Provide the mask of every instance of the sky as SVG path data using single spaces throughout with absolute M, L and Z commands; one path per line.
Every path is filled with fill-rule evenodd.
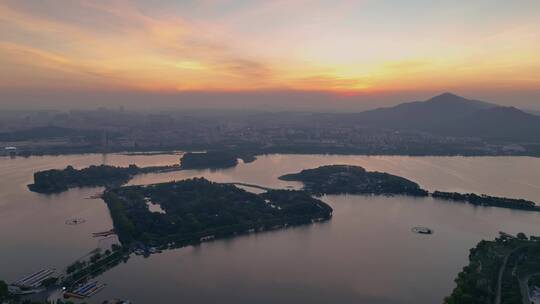
M 0 104 L 5 107 L 59 105 L 74 107 L 78 106 L 149 104 L 226 106 L 230 102 L 238 106 L 287 105 L 296 106 L 308 104 L 336 107 L 363 107 L 424 99 L 436 94 L 449 91 L 472 98 L 529 108 L 540 108 L 540 0 L 462 0 L 444 1 L 410 0 L 406 1 L 332 0 L 323 1 L 297 0 L 149 0 L 145 1 L 109 0 L 1 0 L 0 5 Z

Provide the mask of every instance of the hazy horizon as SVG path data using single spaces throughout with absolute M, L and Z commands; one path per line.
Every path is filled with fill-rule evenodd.
M 126 109 L 140 111 L 154 110 L 158 111 L 167 110 L 236 110 L 259 111 L 293 111 L 316 112 L 346 112 L 363 111 L 383 107 L 388 107 L 403 103 L 418 101 L 424 101 L 443 93 L 448 92 L 473 100 L 479 100 L 505 106 L 512 106 L 525 110 L 540 111 L 540 103 L 536 103 L 535 94 L 531 93 L 518 100 L 499 92 L 470 95 L 457 93 L 453 91 L 419 92 L 389 92 L 377 94 L 364 94 L 340 95 L 333 93 L 317 91 L 243 91 L 233 92 L 199 91 L 177 92 L 140 92 L 118 91 L 99 92 L 93 91 L 28 91 L 26 92 L 3 92 L 0 102 L 4 111 L 31 110 L 87 110 L 101 108 L 115 108 L 122 107 Z

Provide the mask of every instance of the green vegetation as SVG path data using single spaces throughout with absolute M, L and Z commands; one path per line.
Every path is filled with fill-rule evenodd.
M 386 173 L 376 172 L 368 172 L 363 168 L 358 166 L 340 165 L 332 165 L 328 166 L 322 166 L 315 169 L 307 169 L 295 174 L 282 175 L 279 179 L 291 181 L 300 181 L 304 183 L 304 189 L 317 195 L 328 194 L 399 194 L 418 196 L 427 196 L 428 192 L 424 190 L 416 183 L 404 178 Z
M 119 186 L 128 182 L 131 178 L 137 174 L 155 172 L 171 171 L 181 169 L 178 165 L 167 166 L 145 167 L 141 168 L 134 165 L 127 167 L 118 167 L 105 165 L 93 166 L 78 170 L 69 165 L 63 170 L 54 169 L 42 171 L 34 173 L 34 183 L 27 186 L 32 191 L 42 193 L 57 193 L 65 191 L 71 188 L 90 186 L 103 186 L 110 187 Z
M 183 155 L 180 161 L 182 169 L 216 169 L 233 167 L 237 165 L 238 161 L 238 156 L 232 153 L 224 151 L 210 151 L 203 153 L 189 152 Z
M 1 280 L 0 281 L 0 301 L 5 299 L 9 296 L 8 287 L 7 283 L 5 281 Z
M 465 266 L 456 279 L 456 286 L 451 295 L 445 299 L 444 304 L 494 303 L 500 289 L 500 304 L 522 304 L 520 285 L 527 284 L 526 278 L 540 272 L 540 243 L 536 237 L 527 238 L 524 234 L 519 234 L 517 238 L 501 233 L 501 236 L 493 241 L 482 240 L 475 248 L 471 249 L 469 257 L 469 265 Z M 499 282 L 499 275 L 502 280 Z
M 184 154 L 180 160 L 182 169 L 220 169 L 233 167 L 238 164 L 238 159 L 242 159 L 243 163 L 249 163 L 255 161 L 256 157 L 254 153 L 244 149 L 238 148 L 227 150 L 213 150 L 205 152 L 189 152 Z
M 173 243 L 178 246 L 212 238 L 224 237 L 259 230 L 275 229 L 286 226 L 310 223 L 314 220 L 325 220 L 331 217 L 332 209 L 322 201 L 313 198 L 308 194 L 301 191 L 275 190 L 259 195 L 240 189 L 232 185 L 215 183 L 202 178 L 196 178 L 187 180 L 143 186 L 135 186 L 123 187 L 106 191 L 103 197 L 108 205 L 115 229 L 121 242 L 125 245 L 136 243 L 155 246 L 165 246 Z M 160 204 L 165 213 L 150 212 L 147 203 Z
M 68 266 L 66 270 L 67 277 L 63 278 L 62 285 L 65 286 L 72 286 L 80 282 L 98 275 L 117 265 L 122 261 L 126 262 L 129 257 L 128 250 L 124 247 L 117 245 L 113 245 L 111 250 L 106 250 L 103 252 L 99 249 L 93 252 L 93 253 L 87 260 L 79 260 Z
M 126 168 L 101 165 L 99 166 L 92 166 L 78 170 L 70 166 L 62 170 L 58 170 L 54 169 L 50 170 L 36 172 L 34 175 L 34 183 L 29 185 L 29 189 L 36 192 L 45 193 L 53 193 L 66 191 L 70 188 L 88 186 L 103 186 L 120 185 L 126 183 L 133 176 L 139 172 L 139 168 L 133 164 Z
M 534 273 L 536 274 L 531 274 L 531 275 L 528 282 L 528 286 L 529 290 L 531 290 L 535 289 L 540 288 L 540 273 Z
M 534 202 L 522 199 L 516 199 L 501 197 L 496 197 L 484 195 L 471 194 L 464 194 L 448 192 L 435 191 L 432 195 L 435 198 L 451 200 L 460 202 L 464 202 L 469 203 L 474 205 L 498 207 L 514 209 L 531 210 L 538 210 L 538 208 Z
M 386 173 L 376 172 L 368 172 L 363 168 L 358 166 L 340 165 L 330 165 L 316 168 L 303 170 L 299 173 L 283 175 L 279 179 L 291 181 L 301 181 L 304 185 L 305 190 L 316 195 L 329 194 L 396 194 L 416 196 L 427 196 L 431 194 L 422 188 L 416 183 L 404 178 Z M 539 211 L 540 208 L 536 206 L 534 202 L 522 199 L 516 199 L 501 197 L 497 197 L 485 195 L 469 194 L 435 191 L 430 195 L 435 198 L 467 203 L 480 206 L 488 206 L 524 210 Z

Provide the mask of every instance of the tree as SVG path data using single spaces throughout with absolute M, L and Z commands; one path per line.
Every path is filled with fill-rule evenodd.
M 58 278 L 50 277 L 52 278 L 45 279 L 42 283 L 43 286 L 48 287 L 54 285 L 58 280 Z
M 0 280 L 0 300 L 6 299 L 8 296 L 9 295 L 8 286 L 5 281 Z
M 111 249 L 115 252 L 121 250 L 122 248 L 120 245 L 116 244 L 112 244 Z

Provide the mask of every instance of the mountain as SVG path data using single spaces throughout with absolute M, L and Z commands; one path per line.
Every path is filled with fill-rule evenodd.
M 427 132 L 435 134 L 460 137 L 477 137 L 487 140 L 507 141 L 514 142 L 532 141 L 536 142 L 540 141 L 540 117 L 523 111 L 513 107 L 505 107 L 490 103 L 469 99 L 449 93 L 445 93 L 424 101 L 405 103 L 392 107 L 382 108 L 355 114 L 349 114 L 345 121 L 353 121 L 357 124 L 380 128 L 400 130 L 414 130 Z
M 400 104 L 394 107 L 380 108 L 360 113 L 354 118 L 363 124 L 396 129 L 406 129 L 429 130 L 435 126 L 448 121 L 449 122 L 472 114 L 480 110 L 496 107 L 497 105 L 479 101 L 471 100 L 449 93 L 445 93 L 434 97 L 426 101 L 420 101 Z
M 540 116 L 533 115 L 520 110 L 514 107 L 508 107 L 498 106 L 498 107 L 480 110 L 452 122 L 448 122 L 435 127 L 434 132 L 447 135 L 456 136 L 472 136 L 490 140 L 495 140 L 515 142 L 528 142 L 526 141 L 540 142 Z

